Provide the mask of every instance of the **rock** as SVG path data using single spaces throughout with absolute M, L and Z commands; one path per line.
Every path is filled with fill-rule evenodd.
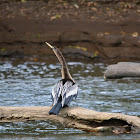
M 104 77 L 107 79 L 111 79 L 115 78 L 114 79 L 118 78 L 129 77 L 140 77 L 140 63 L 128 62 L 119 62 L 118 64 L 110 65 L 108 67 L 104 74 Z
M 99 57 L 96 51 L 95 52 L 91 52 L 86 49 L 85 47 L 75 46 L 66 46 L 68 47 L 64 47 L 62 51 L 64 55 L 70 55 L 74 58 L 77 57 L 75 58 L 79 57 L 78 58 L 84 57 L 89 58 L 98 58 Z

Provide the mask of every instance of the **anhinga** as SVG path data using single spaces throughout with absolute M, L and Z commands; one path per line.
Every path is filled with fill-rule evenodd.
M 68 68 L 67 64 L 62 54 L 58 48 L 50 45 L 50 44 L 46 42 L 47 45 L 51 48 L 52 48 L 52 49 L 60 62 L 62 66 L 61 71 L 62 75 L 62 79 L 55 84 L 52 90 L 52 98 L 53 106 L 51 110 L 50 109 L 49 114 L 53 114 L 58 115 L 59 112 L 61 108 L 69 106 L 69 105 L 73 98 L 74 96 L 76 99 L 78 92 L 78 87 L 77 85 L 70 74 Z

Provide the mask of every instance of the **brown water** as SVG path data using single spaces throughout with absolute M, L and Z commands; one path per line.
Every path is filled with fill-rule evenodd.
M 71 106 L 78 106 L 99 111 L 110 112 L 117 112 L 132 115 L 140 116 L 140 79 L 133 79 L 129 78 L 116 80 L 104 80 L 103 74 L 108 64 L 100 63 L 95 63 L 92 61 L 83 61 L 78 62 L 70 62 L 68 63 L 70 71 L 73 77 L 79 86 L 79 93 L 78 98 L 71 103 Z M 10 60 L 0 60 L 0 106 L 51 106 L 51 95 L 50 97 L 52 87 L 57 81 L 61 79 L 60 69 L 61 65 L 57 62 L 52 60 L 48 60 L 40 62 L 29 60 L 21 60 L 14 59 Z M 0 123 L 0 139 L 54 139 L 58 140 L 69 139 L 81 140 L 88 139 L 98 139 L 102 140 L 107 139 L 120 139 L 118 140 L 127 139 L 140 139 L 140 134 L 117 135 L 105 133 L 87 133 L 83 131 L 70 128 L 64 128 L 60 123 L 54 123 L 50 121 L 30 121 L 26 122 L 22 122 Z

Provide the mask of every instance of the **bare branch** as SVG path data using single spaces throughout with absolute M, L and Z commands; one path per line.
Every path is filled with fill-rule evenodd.
M 61 110 L 58 116 L 54 115 L 48 115 L 48 111 L 52 108 L 50 107 L 41 106 L 25 107 L 11 107 L 1 106 L 0 109 L 0 122 L 8 122 L 19 121 L 38 120 L 51 120 L 56 122 L 56 121 L 61 123 L 66 127 L 71 127 L 91 132 L 102 132 L 107 131 L 115 133 L 140 133 L 140 119 L 139 117 L 126 115 L 119 113 L 111 113 L 99 112 L 79 107 L 68 107 Z

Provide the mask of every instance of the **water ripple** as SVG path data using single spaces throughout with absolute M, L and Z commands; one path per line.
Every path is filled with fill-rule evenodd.
M 122 113 L 132 115 L 140 116 L 139 106 L 140 106 L 140 79 L 131 79 L 109 80 L 104 80 L 103 73 L 106 69 L 106 65 L 101 63 L 91 63 L 73 62 L 69 62 L 68 65 L 73 77 L 79 86 L 79 93 L 78 98 L 71 103 L 71 106 L 78 106 L 99 111 L 108 112 Z M 61 65 L 58 63 L 50 64 L 47 62 L 21 62 L 15 63 L 12 61 L 1 61 L 0 64 L 0 106 L 51 106 L 51 93 L 52 87 L 57 81 L 61 79 L 61 72 L 60 74 Z M 45 122 L 47 125 L 40 121 L 41 122 L 15 123 L 4 124 L 0 126 L 1 133 L 11 133 L 14 131 L 15 134 L 22 134 L 22 133 L 26 134 L 26 128 L 31 128 L 31 130 L 27 132 L 27 134 L 33 134 L 37 135 L 45 133 L 53 134 L 74 133 L 76 130 L 69 131 L 70 129 L 60 127 L 60 125 L 54 125 L 49 122 Z M 75 133 L 82 133 L 79 130 Z M 38 126 L 40 127 L 34 127 L 34 124 Z

